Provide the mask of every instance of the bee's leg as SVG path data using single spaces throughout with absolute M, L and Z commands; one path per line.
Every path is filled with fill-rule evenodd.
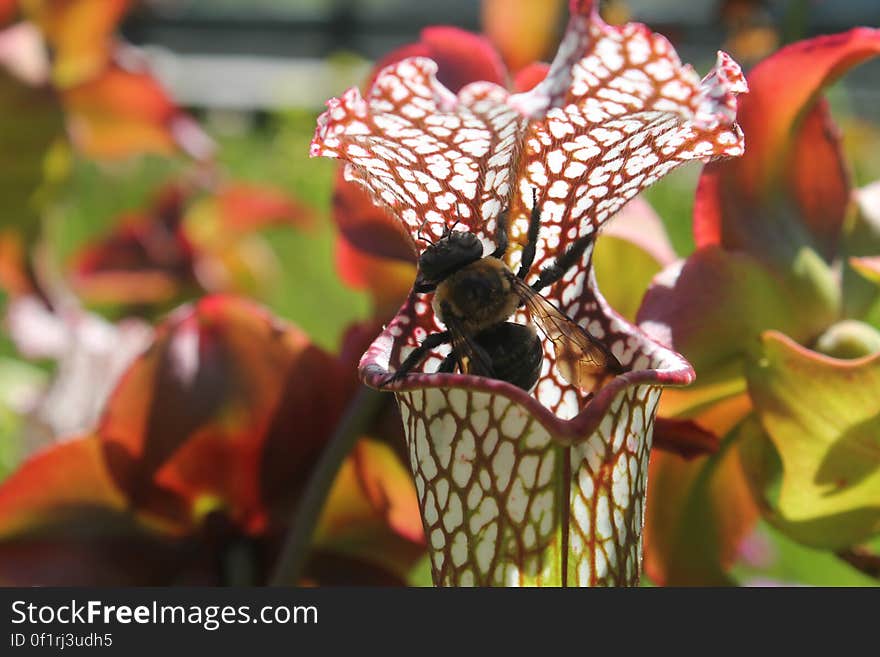
M 457 368 L 462 373 L 491 378 L 495 378 L 494 368 L 491 364 L 491 359 L 487 351 L 478 345 L 472 345 L 474 352 L 477 356 L 475 359 L 468 361 L 467 369 L 463 369 L 461 362 L 459 360 L 460 355 L 453 351 L 446 356 L 437 370 L 437 373 L 454 373 Z
M 496 219 L 495 242 L 496 246 L 495 251 L 490 255 L 501 260 L 504 256 L 508 248 L 508 210 L 503 210 Z
M 592 243 L 594 235 L 590 234 L 582 237 L 571 243 L 567 249 L 551 264 L 542 269 L 537 280 L 531 285 L 532 289 L 538 292 L 560 280 L 570 268 L 576 265 L 580 260 L 588 246 Z
M 482 376 L 489 378 L 495 378 L 494 369 L 490 364 L 491 359 L 487 351 L 478 345 L 473 345 L 474 350 L 478 354 L 478 358 L 470 365 L 470 369 L 467 373 Z M 454 373 L 457 366 L 460 372 L 462 371 L 457 354 L 453 351 L 446 356 L 437 370 L 437 373 Z
M 455 353 L 451 351 L 444 359 L 438 369 L 436 373 L 454 373 L 457 363 L 457 359 Z
M 531 212 L 526 245 L 522 252 L 521 262 L 517 277 L 523 280 L 527 276 L 533 264 L 536 252 L 537 241 L 539 233 L 541 216 L 537 198 L 537 190 L 533 187 L 533 204 Z
M 431 350 L 443 344 L 450 342 L 451 338 L 449 331 L 443 331 L 431 334 L 426 337 L 418 347 L 413 350 L 401 364 L 394 373 L 387 377 L 379 386 L 382 387 L 391 383 L 404 377 L 426 357 Z

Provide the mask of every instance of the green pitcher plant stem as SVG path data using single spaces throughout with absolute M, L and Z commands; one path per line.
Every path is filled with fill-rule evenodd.
M 295 510 L 293 519 L 284 541 L 276 567 L 270 581 L 273 586 L 292 586 L 298 584 L 309 555 L 315 530 L 332 485 L 346 456 L 350 453 L 356 441 L 361 437 L 380 411 L 385 398 L 381 392 L 362 386 L 353 398 L 326 446 L 305 487 L 304 492 Z

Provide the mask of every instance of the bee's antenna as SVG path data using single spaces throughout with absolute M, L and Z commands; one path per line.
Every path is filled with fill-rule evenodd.
M 434 241 L 423 236 L 422 232 L 428 220 L 427 216 L 422 222 L 417 232 L 417 238 L 428 243 L 429 244 L 434 245 Z
M 450 227 L 447 223 L 445 226 L 443 237 L 447 237 L 459 224 L 461 222 L 462 218 L 460 213 L 458 213 L 458 217 L 454 223 Z

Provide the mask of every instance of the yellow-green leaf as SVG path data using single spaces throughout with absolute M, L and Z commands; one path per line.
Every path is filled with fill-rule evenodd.
M 763 442 L 756 436 L 750 442 L 749 469 L 761 488 L 766 488 L 772 481 L 774 468 L 760 467 L 770 462 L 774 446 L 781 463 L 781 482 L 777 499 L 765 501 L 771 512 L 771 521 L 791 536 L 808 545 L 836 549 L 859 543 L 880 532 L 880 354 L 856 360 L 842 360 L 826 357 L 802 347 L 778 332 L 768 332 L 762 338 L 763 356 L 749 362 L 746 369 L 750 393 L 762 426 L 769 438 Z
M 661 269 L 661 265 L 654 256 L 636 244 L 616 235 L 603 234 L 597 242 L 593 262 L 599 288 L 606 299 L 615 310 L 630 321 L 634 321 L 643 296 L 653 278 Z

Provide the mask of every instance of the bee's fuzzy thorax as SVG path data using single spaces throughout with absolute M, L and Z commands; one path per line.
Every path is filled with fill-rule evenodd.
M 515 312 L 519 305 L 519 297 L 512 288 L 508 277 L 510 270 L 500 259 L 489 256 L 481 259 L 462 268 L 439 284 L 433 302 L 435 313 L 443 320 L 445 307 L 459 317 L 467 331 L 475 333 L 505 321 Z

